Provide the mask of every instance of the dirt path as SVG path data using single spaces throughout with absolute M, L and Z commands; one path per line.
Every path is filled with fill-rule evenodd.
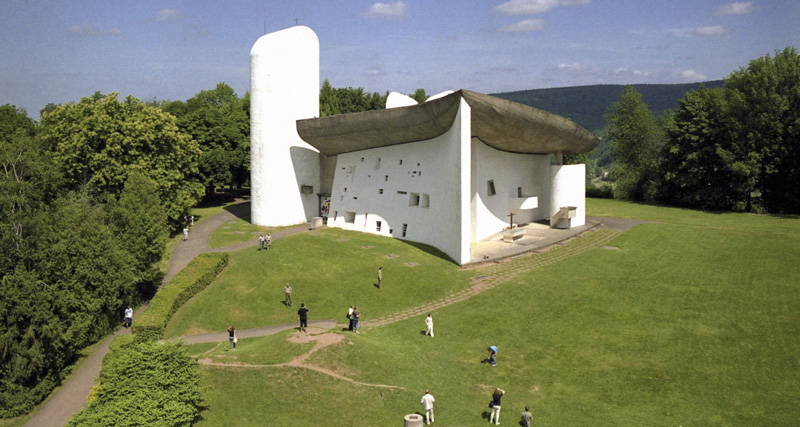
M 302 343 L 315 342 L 315 346 L 307 352 L 285 363 L 268 365 L 263 365 L 239 363 L 227 363 L 215 362 L 209 358 L 198 359 L 198 362 L 203 365 L 210 366 L 232 368 L 247 368 L 251 369 L 274 368 L 295 368 L 311 370 L 340 380 L 363 386 L 380 388 L 399 389 L 405 390 L 405 387 L 383 384 L 378 384 L 361 382 L 345 376 L 334 371 L 320 366 L 311 364 L 306 362 L 309 357 L 316 352 L 328 346 L 340 343 L 344 340 L 344 335 L 337 333 L 326 332 L 326 330 L 317 328 L 309 328 L 309 333 L 303 333 L 297 332 L 290 337 L 289 341 L 295 343 Z

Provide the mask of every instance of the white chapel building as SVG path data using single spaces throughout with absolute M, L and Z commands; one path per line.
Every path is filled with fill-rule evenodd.
M 598 146 L 599 138 L 570 120 L 535 108 L 463 89 L 436 95 L 419 105 L 411 98 L 393 92 L 387 100 L 387 109 L 319 118 L 319 44 L 316 34 L 308 27 L 298 26 L 262 36 L 251 49 L 251 218 L 254 225 L 281 226 L 305 222 L 319 216 L 326 217 L 328 226 L 383 235 L 431 245 L 450 256 L 459 266 L 470 262 L 471 245 L 507 229 L 511 219 L 515 225 L 545 220 L 560 228 L 585 225 L 585 164 L 562 165 L 563 154 L 585 153 Z

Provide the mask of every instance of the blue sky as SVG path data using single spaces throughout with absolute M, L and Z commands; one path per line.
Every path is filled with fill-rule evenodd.
M 320 38 L 321 80 L 328 78 L 334 87 L 362 87 L 371 92 L 398 91 L 408 93 L 423 87 L 430 95 L 444 90 L 469 89 L 484 93 L 593 84 L 676 83 L 721 79 L 758 57 L 792 46 L 800 47 L 800 0 L 711 1 L 707 0 L 423 0 L 383 1 L 342 0 L 240 1 L 236 0 L 148 1 L 99 0 L 95 1 L 4 1 L 0 23 L 0 103 L 25 108 L 34 119 L 46 104 L 76 101 L 97 91 L 131 94 L 141 99 L 185 100 L 224 81 L 242 95 L 249 89 L 249 51 L 263 31 L 272 32 L 298 24 L 312 28 Z

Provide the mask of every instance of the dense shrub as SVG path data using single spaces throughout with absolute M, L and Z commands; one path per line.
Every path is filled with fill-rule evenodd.
M 148 342 L 134 345 L 104 363 L 100 378 L 100 384 L 93 393 L 93 399 L 86 408 L 74 416 L 68 426 L 190 426 L 198 419 L 202 402 L 199 368 L 180 343 L 166 343 Z
M 197 256 L 179 273 L 167 284 L 160 289 L 151 301 L 149 307 L 138 318 L 132 327 L 137 342 L 156 340 L 162 335 L 164 329 L 172 314 L 176 312 L 183 304 L 213 281 L 227 264 L 228 260 L 228 253 L 205 253 Z

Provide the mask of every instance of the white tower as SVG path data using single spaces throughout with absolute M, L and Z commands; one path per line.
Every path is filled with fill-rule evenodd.
M 282 226 L 302 223 L 318 215 L 318 195 L 320 180 L 320 163 L 318 151 L 301 139 L 296 131 L 296 120 L 319 117 L 319 41 L 313 30 L 304 26 L 296 26 L 260 37 L 252 48 L 250 55 L 251 149 L 251 222 L 257 225 L 270 226 Z

